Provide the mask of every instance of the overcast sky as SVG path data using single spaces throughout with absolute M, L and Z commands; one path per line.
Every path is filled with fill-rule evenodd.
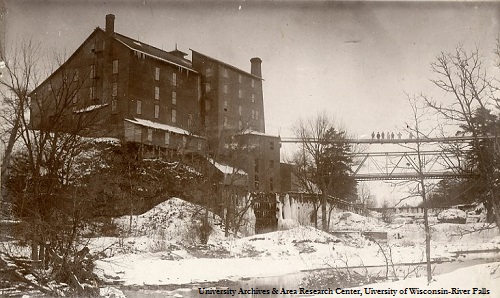
M 7 46 L 22 38 L 32 36 L 48 51 L 64 50 L 70 55 L 97 26 L 104 28 L 106 13 L 116 14 L 115 31 L 168 51 L 173 50 L 176 44 L 180 50 L 190 53 L 191 48 L 250 72 L 250 58 L 259 56 L 263 61 L 266 132 L 291 137 L 290 129 L 298 119 L 310 117 L 324 110 L 356 136 L 369 136 L 372 131 L 395 131 L 403 126 L 409 114 L 405 94 L 425 93 L 437 99 L 446 96 L 430 84 L 430 63 L 441 51 L 448 52 L 462 44 L 467 50 L 478 46 L 489 63 L 493 64 L 492 53 L 499 30 L 500 3 L 414 2 L 348 2 L 236 1 L 210 1 L 200 4 L 194 1 L 73 1 L 6 1 L 7 12 L 5 26 Z
M 494 3 L 455 3 L 401 2 L 397 3 L 365 2 L 339 2 L 235 1 L 227 2 L 211 1 L 202 5 L 191 1 L 162 2 L 140 1 L 7 1 L 7 42 L 11 43 L 22 37 L 31 35 L 40 40 L 45 50 L 64 49 L 71 54 L 97 26 L 104 28 L 106 13 L 116 14 L 115 31 L 166 50 L 173 50 L 176 43 L 179 49 L 189 53 L 191 48 L 250 72 L 250 57 L 260 57 L 263 61 L 264 93 L 267 133 L 289 136 L 289 128 L 301 117 L 307 117 L 324 110 L 333 116 L 355 135 L 369 135 L 373 131 L 391 131 L 403 126 L 407 113 L 405 94 L 423 92 L 439 97 L 428 80 L 431 76 L 429 63 L 441 51 L 452 51 L 459 43 L 468 48 L 478 46 L 486 56 L 490 56 L 499 31 L 498 20 L 500 4 Z

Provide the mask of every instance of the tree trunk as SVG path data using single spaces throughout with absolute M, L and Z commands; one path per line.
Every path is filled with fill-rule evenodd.
M 38 243 L 34 240 L 32 240 L 31 243 L 31 259 L 34 261 L 38 261 L 39 256 L 38 247 Z
M 20 121 L 19 116 L 16 116 L 15 122 L 13 127 L 10 133 L 9 138 L 7 145 L 3 154 L 4 154 L 1 166 L 0 178 L 0 193 L 1 197 L 0 199 L 3 203 L 1 207 L 7 207 L 8 197 L 8 191 L 6 185 L 9 175 L 8 169 L 10 165 L 11 156 L 17 137 L 20 125 Z M 6 210 L 0 210 L 3 212 Z
M 327 216 L 326 199 L 326 194 L 323 194 L 321 198 L 321 202 L 322 220 L 322 230 L 324 231 L 328 231 L 327 220 Z
M 316 201 L 314 201 L 313 204 L 313 211 L 311 215 L 312 217 L 312 221 L 314 222 L 314 226 L 317 230 L 318 226 L 318 222 L 317 218 L 318 210 L 316 203 Z
M 428 283 L 430 283 L 432 279 L 431 256 L 431 248 L 430 244 L 431 239 L 431 235 L 428 217 L 428 209 L 427 205 L 426 189 L 423 178 L 421 178 L 420 181 L 420 185 L 422 189 L 421 193 L 423 201 L 424 221 L 425 239 L 425 243 L 426 249 L 425 247 L 426 255 L 426 263 L 427 279 Z
M 231 216 L 231 209 L 229 195 L 226 193 L 224 193 L 225 209 L 226 210 L 225 215 L 225 237 L 229 237 L 229 232 Z

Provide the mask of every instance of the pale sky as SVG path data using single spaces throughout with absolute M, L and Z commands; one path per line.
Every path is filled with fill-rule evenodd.
M 115 31 L 166 50 L 172 50 L 177 42 L 180 50 L 187 52 L 191 48 L 250 72 L 250 57 L 260 57 L 263 61 L 264 92 L 266 127 L 268 133 L 290 136 L 289 128 L 301 117 L 307 117 L 324 110 L 343 123 L 351 133 L 359 136 L 368 135 L 373 131 L 391 131 L 403 125 L 407 113 L 405 94 L 423 92 L 436 96 L 441 96 L 429 82 L 431 75 L 429 63 L 441 51 L 451 51 L 460 43 L 468 49 L 477 45 L 485 55 L 490 55 L 499 31 L 498 23 L 500 3 L 495 3 L 361 2 L 342 2 L 232 1 L 228 2 L 212 1 L 202 4 L 192 1 L 26 1 L 7 1 L 7 42 L 11 43 L 24 36 L 35 36 L 46 50 L 64 49 L 71 54 L 97 26 L 104 28 L 105 14 L 116 14 Z
M 372 131 L 394 131 L 403 126 L 409 114 L 404 93 L 414 94 L 422 92 L 438 99 L 444 96 L 428 81 L 432 76 L 429 63 L 442 51 L 449 52 L 461 43 L 467 50 L 478 46 L 486 58 L 490 58 L 499 32 L 500 3 L 428 2 L 407 2 L 257 1 L 208 1 L 201 4 L 196 1 L 64 1 L 6 0 L 7 12 L 6 24 L 7 46 L 20 38 L 32 36 L 48 51 L 64 49 L 70 55 L 97 26 L 104 28 L 106 13 L 116 14 L 115 31 L 168 51 L 173 50 L 176 43 L 181 51 L 190 53 L 190 48 L 250 72 L 251 57 L 260 57 L 263 61 L 262 65 L 266 128 L 266 133 L 292 136 L 290 129 L 299 118 L 308 118 L 324 110 L 335 118 L 351 133 L 358 136 L 369 136 Z

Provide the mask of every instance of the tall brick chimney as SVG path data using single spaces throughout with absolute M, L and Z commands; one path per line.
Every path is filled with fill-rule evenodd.
M 260 58 L 256 57 L 251 59 L 250 58 L 251 66 L 251 74 L 255 75 L 259 77 L 262 77 L 261 71 L 261 67 L 262 61 Z
M 114 27 L 115 15 L 111 14 L 107 14 L 106 17 L 106 25 L 105 29 L 106 33 L 110 34 L 110 35 L 114 33 Z

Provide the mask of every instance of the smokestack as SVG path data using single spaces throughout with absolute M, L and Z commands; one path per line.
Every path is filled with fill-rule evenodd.
M 106 15 L 106 25 L 105 29 L 106 33 L 110 34 L 110 35 L 114 33 L 114 27 L 115 15 L 111 14 L 107 14 L 109 15 Z
M 251 66 L 251 74 L 256 75 L 254 76 L 262 77 L 261 70 L 261 65 L 262 61 L 260 58 L 256 57 L 251 59 L 250 58 Z

